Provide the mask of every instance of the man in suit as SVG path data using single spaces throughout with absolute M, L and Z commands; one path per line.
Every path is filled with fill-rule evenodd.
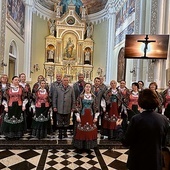
M 75 100 L 77 100 L 77 99 L 84 89 L 85 82 L 84 79 L 84 74 L 80 73 L 78 75 L 78 81 L 75 83 L 73 85 L 75 96 Z
M 68 84 L 69 82 L 69 80 L 67 76 L 64 76 L 62 80 L 62 84 L 56 88 L 54 92 L 52 101 L 53 105 L 53 111 L 56 112 L 57 112 L 57 116 L 58 126 L 60 127 L 59 132 L 59 138 L 62 139 L 62 126 L 64 129 L 64 137 L 67 137 L 67 130 L 66 128 L 70 125 L 70 121 L 71 111 L 73 111 L 75 107 L 75 97 L 73 87 L 72 87 Z
M 56 81 L 55 81 L 51 84 L 50 91 L 50 97 L 52 100 L 54 92 L 57 87 L 61 85 L 62 81 L 62 74 L 58 73 L 56 75 Z M 52 128 L 54 132 L 55 132 L 57 124 L 57 112 L 53 111 L 52 115 L 53 121 L 53 123 Z
M 73 87 L 75 96 L 75 100 L 77 100 L 77 99 L 84 89 L 85 84 L 86 82 L 84 80 L 84 74 L 80 73 L 78 75 L 78 81 L 73 84 Z M 73 115 L 73 121 L 72 119 L 73 123 L 73 131 L 74 131 L 76 127 L 75 128 L 75 124 L 76 118 L 74 114 Z
M 94 81 L 94 85 L 92 87 L 92 92 L 96 97 L 96 101 L 97 109 L 100 114 L 98 118 L 98 127 L 99 129 L 100 120 L 102 123 L 101 116 L 102 109 L 106 109 L 104 108 L 102 108 L 101 103 L 102 98 L 106 98 L 104 96 L 105 91 L 101 88 L 101 81 L 100 77 L 95 77 Z

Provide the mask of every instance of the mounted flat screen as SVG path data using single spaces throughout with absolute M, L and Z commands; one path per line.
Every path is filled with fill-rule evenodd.
M 130 58 L 137 59 L 167 59 L 168 50 L 169 36 L 170 35 L 126 35 L 125 44 L 125 58 L 127 58 L 132 59 Z

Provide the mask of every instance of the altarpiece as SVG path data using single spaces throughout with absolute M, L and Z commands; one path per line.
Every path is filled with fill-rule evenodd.
M 80 16 L 76 13 L 74 5 L 69 5 L 67 11 L 61 16 L 60 9 L 55 9 L 56 13 L 56 19 L 49 19 L 49 30 L 50 34 L 46 38 L 46 57 L 44 65 L 45 71 L 45 75 L 48 81 L 54 81 L 56 73 L 60 73 L 69 77 L 71 83 L 77 82 L 77 77 L 79 73 L 83 73 L 85 77 L 85 81 L 90 82 L 92 81 L 93 61 L 93 49 L 94 44 L 92 39 L 92 35 L 93 27 L 92 23 L 87 23 L 86 18 L 87 18 L 85 13 L 81 13 L 82 15 Z M 58 5 L 58 8 L 62 7 Z

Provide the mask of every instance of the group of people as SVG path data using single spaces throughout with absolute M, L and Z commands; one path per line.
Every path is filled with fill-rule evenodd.
M 88 150 L 97 146 L 97 134 L 100 126 L 101 139 L 102 138 L 108 137 L 109 140 L 123 140 L 125 135 L 125 144 L 129 145 L 131 138 L 126 139 L 126 133 L 132 135 L 138 135 L 136 134 L 131 134 L 133 130 L 131 126 L 137 127 L 130 121 L 135 120 L 136 115 L 143 115 L 138 113 L 145 111 L 150 112 L 154 110 L 161 115 L 163 113 L 162 108 L 165 108 L 164 115 L 165 115 L 167 120 L 170 119 L 170 81 L 168 82 L 169 86 L 166 90 L 161 93 L 157 92 L 157 86 L 156 82 L 151 82 L 147 90 L 144 89 L 144 83 L 141 81 L 132 83 L 132 87 L 131 90 L 126 87 L 126 82 L 123 80 L 120 81 L 120 85 L 118 87 L 116 80 L 111 80 L 109 89 L 103 82 L 103 77 L 96 77 L 93 84 L 84 82 L 84 74 L 79 73 L 77 82 L 72 85 L 74 86 L 69 85 L 69 78 L 60 74 L 56 74 L 56 80 L 49 87 L 42 75 L 38 75 L 38 81 L 33 85 L 32 90 L 30 86 L 26 81 L 26 75 L 22 73 L 18 76 L 14 76 L 10 84 L 7 75 L 2 75 L 0 81 L 0 113 L 1 133 L 8 139 L 17 139 L 21 138 L 26 130 L 30 128 L 32 136 L 33 136 L 39 139 L 46 138 L 48 133 L 49 135 L 58 128 L 58 135 L 59 139 L 66 138 L 67 136 L 67 129 L 70 124 L 71 116 L 73 123 L 73 146 L 80 150 L 84 148 Z M 152 98 L 143 96 L 141 100 L 139 95 L 144 95 L 145 93 L 150 95 L 156 97 L 156 104 L 151 102 Z M 138 123 L 142 125 L 141 117 Z M 151 119 L 149 123 L 154 123 Z M 161 119 L 165 121 L 165 117 Z
M 43 76 L 38 76 L 38 82 L 33 85 L 32 92 L 30 85 L 26 81 L 26 76 L 23 72 L 18 76 L 14 76 L 11 81 L 11 83 L 9 83 L 7 74 L 2 75 L 0 79 L 0 98 L 1 96 L 0 105 L 1 125 L 0 132 L 8 139 L 18 139 L 23 136 L 27 129 L 32 129 L 32 135 L 38 138 L 42 138 L 46 137 L 48 132 L 50 133 L 51 129 L 51 123 L 50 114 L 49 110 L 50 108 L 49 87 L 48 89 Z

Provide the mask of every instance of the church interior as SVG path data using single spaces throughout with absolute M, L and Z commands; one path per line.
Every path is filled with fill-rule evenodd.
M 55 81 L 57 74 L 66 75 L 69 79 L 69 83 L 71 86 L 78 81 L 78 74 L 83 73 L 85 82 L 94 83 L 94 77 L 102 77 L 105 83 L 109 88 L 111 80 L 115 80 L 119 84 L 123 79 L 126 83 L 126 86 L 130 89 L 133 82 L 144 81 L 144 88 L 148 88 L 151 82 L 156 82 L 158 91 L 161 92 L 167 88 L 170 77 L 170 41 L 168 45 L 170 30 L 170 0 L 68 0 L 1 0 L 0 6 L 0 75 L 7 75 L 10 83 L 13 76 L 17 76 L 21 73 L 24 73 L 27 81 L 32 88 L 39 75 L 43 75 L 49 86 Z M 72 122 L 67 133 L 67 138 L 59 139 L 57 130 L 43 139 L 38 140 L 30 135 L 30 131 L 28 131 L 18 140 L 7 140 L 0 131 L 0 169 L 3 170 L 56 170 L 109 170 L 113 169 L 118 170 L 127 170 L 126 165 L 128 154 L 128 148 L 122 146 L 121 142 L 114 140 L 102 139 L 99 132 L 97 141 L 98 147 L 89 151 L 91 152 L 76 153 L 75 149 L 72 145 L 73 131 L 72 133 Z M 140 56 L 136 57 L 125 57 L 126 49 L 126 45 L 127 35 L 142 35 L 138 40 L 142 38 L 141 43 L 145 45 Z M 141 57 L 143 54 L 147 56 L 148 49 L 150 44 L 154 44 L 151 40 L 153 35 L 166 35 L 166 49 L 161 53 L 158 48 L 158 57 Z M 170 168 L 170 141 L 165 152 L 165 165 L 163 170 Z M 133 53 L 138 46 L 133 46 Z M 162 59 L 162 53 L 166 55 Z

